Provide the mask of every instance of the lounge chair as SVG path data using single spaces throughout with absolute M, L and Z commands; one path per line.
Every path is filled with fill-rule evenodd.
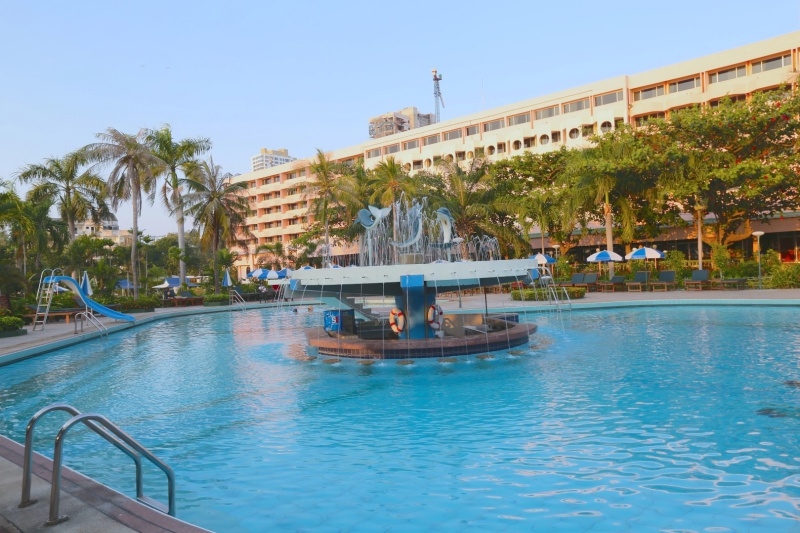
M 662 291 L 667 292 L 671 287 L 674 291 L 676 288 L 675 280 L 676 272 L 672 270 L 665 270 L 660 272 L 658 280 L 651 281 L 650 284 L 653 291 Z
M 649 271 L 637 271 L 633 280 L 625 282 L 625 286 L 629 292 L 641 292 L 644 285 L 644 291 L 648 290 L 649 276 Z
M 588 293 L 593 290 L 597 291 L 597 283 L 598 273 L 589 273 L 585 275 L 583 281 L 580 283 L 575 283 L 571 286 L 576 287 L 585 287 Z
M 580 284 L 584 282 L 585 274 L 581 273 L 577 273 L 572 275 L 571 281 L 558 283 L 557 285 L 561 287 L 572 287 L 576 285 L 576 284 Z
M 691 279 L 685 280 L 684 285 L 687 291 L 691 290 L 695 290 L 700 291 L 704 289 L 702 288 L 710 287 L 709 274 L 709 270 L 693 270 Z
M 615 292 L 617 289 L 622 290 L 625 288 L 625 277 L 620 275 L 614 275 L 610 280 L 604 281 L 598 281 L 597 286 L 598 290 L 602 292 Z

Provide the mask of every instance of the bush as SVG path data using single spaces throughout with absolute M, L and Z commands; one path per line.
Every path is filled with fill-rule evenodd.
M 548 293 L 543 289 L 524 289 L 523 291 L 517 290 L 512 290 L 511 293 L 512 300 L 523 301 L 548 300 Z M 566 287 L 566 289 L 570 299 L 576 299 L 583 298 L 586 293 L 586 289 L 582 287 Z
M 0 319 L 0 332 L 16 331 L 22 328 L 24 323 L 22 319 L 17 317 L 9 316 L 2 316 Z
M 204 297 L 204 303 L 227 302 L 229 302 L 229 294 L 206 294 Z
M 162 306 L 159 298 L 151 296 L 140 296 L 138 300 L 130 296 L 118 297 L 117 302 L 118 310 L 123 311 L 134 309 L 148 309 Z
M 771 269 L 771 275 L 769 279 L 764 281 L 767 288 L 795 288 L 800 287 L 800 264 L 790 263 L 789 264 L 785 264 L 778 268 Z

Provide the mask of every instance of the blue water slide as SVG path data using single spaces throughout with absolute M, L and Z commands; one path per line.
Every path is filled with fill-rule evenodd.
M 64 284 L 76 294 L 84 303 L 88 308 L 107 317 L 117 320 L 132 322 L 136 320 L 133 316 L 127 315 L 111 309 L 100 304 L 89 298 L 81 289 L 77 281 L 70 277 L 66 276 L 47 276 L 44 281 L 45 283 L 54 282 L 59 282 Z

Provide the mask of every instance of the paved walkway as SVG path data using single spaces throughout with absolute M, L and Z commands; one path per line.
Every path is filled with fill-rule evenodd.
M 34 468 L 33 495 L 39 498 L 39 503 L 24 509 L 17 508 L 20 499 L 22 446 L 0 435 L 0 533 L 13 533 L 38 531 L 59 532 L 119 532 L 204 531 L 198 528 L 159 513 L 88 479 L 75 472 L 65 469 L 61 510 L 71 518 L 66 522 L 50 528 L 43 525 L 47 518 L 50 481 L 50 460 L 36 454 Z M 753 305 L 800 305 L 800 289 L 782 290 L 702 291 L 697 292 L 675 291 L 663 293 L 642 292 L 590 293 L 584 298 L 573 301 L 573 309 L 650 305 L 738 304 Z M 99 332 L 89 325 L 76 335 L 74 323 L 48 323 L 43 331 L 30 332 L 23 336 L 0 339 L 0 365 L 6 364 L 100 336 Z M 207 308 L 198 306 L 178 309 L 158 309 L 152 313 L 137 314 L 135 324 L 102 320 L 112 333 L 158 320 L 201 313 L 230 312 L 229 307 L 215 307 Z M 511 301 L 509 294 L 486 294 L 465 296 L 460 300 L 463 308 L 477 309 L 487 306 L 492 310 L 501 310 L 519 307 L 523 303 Z M 450 296 L 440 302 L 445 309 L 458 309 L 458 298 Z M 249 303 L 247 309 L 273 307 L 277 304 L 257 304 Z M 305 306 L 312 302 L 292 302 L 291 306 Z

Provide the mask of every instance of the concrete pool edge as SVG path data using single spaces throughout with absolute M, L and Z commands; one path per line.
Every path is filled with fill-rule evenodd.
M 71 517 L 63 524 L 68 527 L 54 526 L 53 531 L 69 529 L 75 531 L 89 530 L 113 532 L 133 531 L 189 533 L 201 533 L 207 530 L 162 513 L 64 466 L 62 473 L 61 512 Z M 37 503 L 21 509 L 17 507 L 20 495 L 24 446 L 0 434 L 0 464 L 0 471 L 14 471 L 13 475 L 4 475 L 1 487 L 18 490 L 0 490 L 0 526 L 19 531 L 43 530 L 49 512 L 50 480 L 52 476 L 52 461 L 36 452 L 33 458 L 33 473 L 32 496 L 38 499 Z

